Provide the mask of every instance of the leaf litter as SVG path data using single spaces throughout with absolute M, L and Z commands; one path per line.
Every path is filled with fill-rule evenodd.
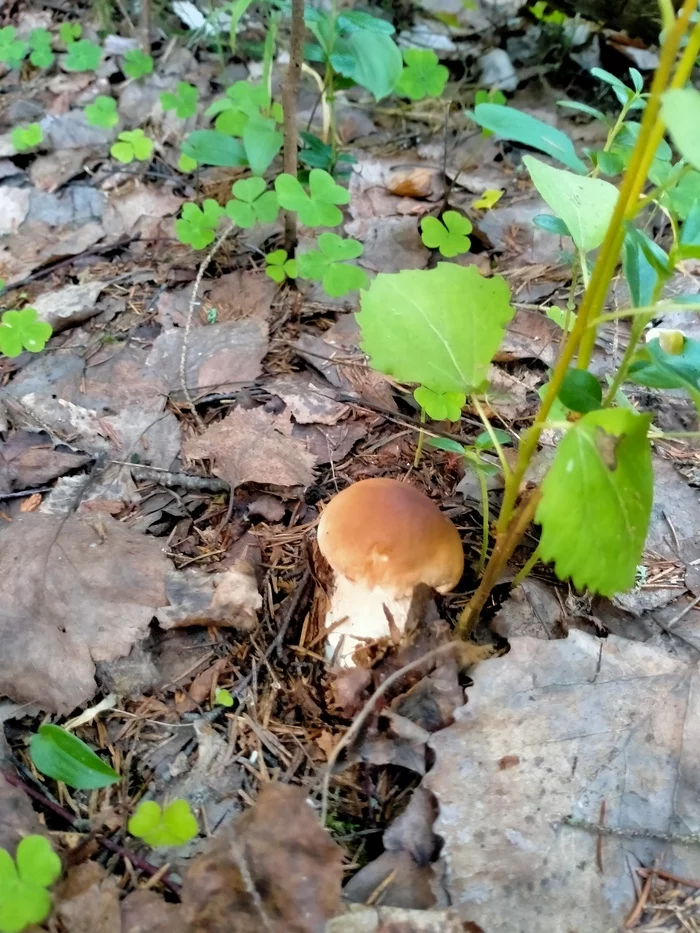
M 655 929 L 672 915 L 697 923 L 692 882 L 699 870 L 693 847 L 652 838 L 605 835 L 559 822 L 567 815 L 607 827 L 688 835 L 695 827 L 692 696 L 698 648 L 696 454 L 676 444 L 660 444 L 655 506 L 640 581 L 615 603 L 581 601 L 540 571 L 495 606 L 494 630 L 510 643 L 510 654 L 477 665 L 463 705 L 465 673 L 456 662 L 426 666 L 389 696 L 333 774 L 329 827 L 339 847 L 315 817 L 319 780 L 329 755 L 370 692 L 412 655 L 405 645 L 388 647 L 350 677 L 327 670 L 316 624 L 320 585 L 310 586 L 308 545 L 324 501 L 355 478 L 407 474 L 451 510 L 473 559 L 481 522 L 479 497 L 453 495 L 466 477 L 450 455 L 431 449 L 412 470 L 417 414 L 404 388 L 367 367 L 353 311 L 357 303 L 275 289 L 256 253 L 270 244 L 232 237 L 208 266 L 195 306 L 189 307 L 200 258 L 173 241 L 173 221 L 183 200 L 228 193 L 232 177 L 207 168 L 183 185 L 172 183 L 180 125 L 160 108 L 159 93 L 189 79 L 207 96 L 219 67 L 196 50 L 173 48 L 163 74 L 115 86 L 120 117 L 130 127 L 148 113 L 160 147 L 157 171 L 112 169 L 106 155 L 116 132 L 89 127 L 77 109 L 120 68 L 110 52 L 103 75 L 59 75 L 36 95 L 47 146 L 41 154 L 0 160 L 0 196 L 8 207 L 0 240 L 0 274 L 53 322 L 55 334 L 45 355 L 1 362 L 3 423 L 0 451 L 2 628 L 0 687 L 16 705 L 0 705 L 8 751 L 1 763 L 26 789 L 2 783 L 3 844 L 12 852 L 22 833 L 49 831 L 69 868 L 55 895 L 57 920 L 68 933 L 216 930 L 324 929 L 336 932 L 507 929 L 511 918 L 534 933 L 555 928 L 528 883 L 541 883 L 573 930 L 583 901 L 582 929 L 612 929 L 636 902 L 640 929 Z M 530 224 L 544 206 L 534 192 L 523 191 L 518 152 L 472 134 L 433 106 L 395 115 L 348 108 L 338 125 L 342 136 L 356 139 L 345 235 L 364 242 L 363 267 L 371 273 L 428 266 L 418 221 L 438 208 L 450 183 L 450 206 L 469 216 L 475 249 L 463 262 L 505 274 L 518 303 L 490 379 L 498 387 L 494 407 L 519 434 L 534 413 L 537 389 L 556 353 L 558 331 L 538 302 L 567 299 L 561 241 Z M 42 720 L 30 703 L 61 717 L 91 702 L 97 706 L 76 731 L 125 777 L 115 794 L 86 795 L 35 779 L 25 747 Z M 122 832 L 143 793 L 161 803 L 165 794 L 188 799 L 200 820 L 201 835 L 166 864 Z M 416 20 L 401 38 L 475 61 L 475 75 L 488 64 L 490 36 L 500 14 L 490 8 Z M 606 329 L 596 353 L 601 362 L 617 350 L 625 333 L 616 325 Z M 191 314 L 184 381 L 207 425 L 199 432 L 181 378 L 184 331 Z M 505 56 L 526 84 L 529 74 L 512 35 Z M 497 210 L 480 210 L 472 201 L 489 189 L 504 192 Z M 440 614 L 456 615 L 465 589 L 440 603 Z M 214 703 L 219 688 L 235 697 L 231 709 Z M 659 418 L 682 419 L 688 414 L 668 406 Z M 435 640 L 422 634 L 412 646 L 419 653 Z M 481 429 L 463 418 L 464 441 Z M 99 697 L 113 691 L 117 703 L 100 708 Z M 574 132 L 592 144 L 587 127 L 574 123 Z M 560 861 L 544 864 L 547 845 Z

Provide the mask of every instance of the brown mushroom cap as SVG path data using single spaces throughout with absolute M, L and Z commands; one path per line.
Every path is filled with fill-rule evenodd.
M 325 508 L 318 527 L 318 544 L 321 552 L 335 572 L 370 589 L 380 587 L 401 596 L 410 594 L 417 585 L 422 583 L 444 593 L 452 589 L 462 576 L 464 560 L 462 544 L 455 526 L 426 495 L 412 486 L 393 479 L 377 478 L 357 482 L 336 495 Z

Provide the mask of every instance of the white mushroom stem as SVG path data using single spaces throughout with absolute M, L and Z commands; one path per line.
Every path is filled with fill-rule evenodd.
M 326 615 L 325 626 L 328 633 L 326 655 L 328 659 L 335 658 L 336 665 L 348 667 L 353 666 L 352 656 L 357 649 L 392 635 L 392 626 L 389 619 L 393 619 L 395 632 L 402 633 L 405 629 L 412 601 L 412 594 L 401 596 L 385 588 L 377 587 L 370 589 L 337 573 L 330 606 Z

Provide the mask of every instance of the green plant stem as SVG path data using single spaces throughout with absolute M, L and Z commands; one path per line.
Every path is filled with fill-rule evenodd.
M 412 467 L 417 468 L 421 459 L 424 443 L 425 433 L 422 427 L 419 430 L 419 434 Z M 425 424 L 426 418 L 426 413 L 424 408 L 421 408 L 420 415 L 420 419 L 421 425 Z
M 528 576 L 540 559 L 540 546 L 539 543 L 529 558 L 519 572 L 517 573 L 512 582 L 511 588 L 514 589 L 523 582 L 526 577 Z
M 502 447 L 487 416 L 485 411 L 476 396 L 472 396 L 471 401 L 481 420 L 497 453 L 505 479 L 507 480 L 510 475 L 511 471 Z
M 479 560 L 477 570 L 477 574 L 482 575 L 485 566 L 488 554 L 488 548 L 490 528 L 490 508 L 489 504 L 487 479 L 483 470 L 476 467 L 476 473 L 480 488 L 482 512 L 482 539 Z
M 617 136 L 621 130 L 627 115 L 630 109 L 630 101 L 623 105 L 615 123 L 611 128 L 608 133 L 605 144 L 603 148 L 603 152 L 609 152 Z M 597 178 L 600 170 L 597 163 L 591 173 L 591 177 Z
M 633 318 L 639 316 L 644 316 L 653 311 L 653 316 L 662 316 L 666 314 L 676 313 L 683 310 L 692 310 L 697 311 L 699 307 L 699 303 L 683 302 L 673 302 L 673 304 L 652 306 L 646 306 L 638 308 L 629 308 L 618 311 L 602 314 L 590 322 L 589 326 L 593 327 L 601 323 L 622 319 L 628 317 Z

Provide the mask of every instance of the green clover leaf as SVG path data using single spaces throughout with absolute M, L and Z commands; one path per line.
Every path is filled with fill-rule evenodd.
M 43 141 L 43 130 L 39 123 L 33 123 L 25 126 L 15 127 L 11 133 L 11 140 L 17 152 L 23 152 L 36 147 Z
M 41 924 L 51 912 L 51 899 L 47 889 L 61 874 L 61 861 L 43 836 L 29 834 L 19 842 L 14 861 L 5 849 L 0 849 L 0 929 L 5 933 L 16 933 L 33 924 Z
M 176 220 L 175 227 L 178 240 L 183 244 L 190 245 L 195 249 L 203 249 L 214 241 L 218 224 L 224 212 L 220 205 L 213 199 L 206 199 L 203 203 L 201 210 L 195 203 L 187 203 L 183 206 L 180 218 Z
M 81 24 L 74 22 L 64 22 L 59 27 L 59 38 L 62 43 L 67 46 L 80 38 L 82 34 L 82 28 Z
M 309 193 L 307 194 L 300 182 L 291 175 L 284 173 L 276 177 L 275 186 L 280 206 L 285 209 L 296 212 L 301 223 L 310 227 L 337 227 L 342 221 L 342 213 L 335 205 L 348 203 L 350 198 L 348 191 L 336 183 L 328 172 L 320 169 L 312 169 L 309 175 Z
M 347 264 L 345 260 L 355 259 L 363 253 L 363 245 L 356 240 L 342 237 L 333 233 L 321 233 L 318 238 L 319 250 L 310 251 L 299 256 L 298 261 L 298 273 L 300 277 L 316 281 L 321 281 L 326 292 L 330 297 L 340 297 L 353 290 L 364 288 L 370 283 L 364 270 L 356 266 Z
M 432 249 L 437 248 L 442 256 L 449 258 L 468 252 L 470 248 L 470 240 L 467 235 L 472 231 L 472 225 L 468 218 L 456 211 L 451 210 L 445 212 L 440 220 L 433 217 L 425 217 L 421 223 L 421 238 L 425 246 Z
M 10 69 L 19 67 L 29 48 L 28 44 L 16 38 L 17 32 L 16 27 L 8 25 L 0 30 L 0 63 L 6 64 Z
M 178 170 L 186 174 L 193 172 L 198 166 L 198 161 L 185 153 L 181 153 L 177 165 Z
M 481 89 L 476 91 L 474 105 L 489 103 L 501 106 L 506 105 L 506 98 L 502 91 L 495 89 L 487 90 Z M 494 135 L 493 131 L 482 127 L 481 137 L 486 138 Z
M 155 801 L 143 801 L 128 822 L 128 831 L 154 848 L 181 845 L 195 837 L 199 830 L 196 820 L 186 800 L 175 800 L 163 809 Z
M 234 699 L 230 691 L 224 688 L 216 688 L 215 695 L 214 704 L 229 708 L 234 705 Z
M 229 200 L 225 208 L 226 212 L 233 222 L 244 229 L 252 227 L 256 222 L 265 223 L 273 223 L 277 217 L 278 209 L 277 194 L 273 191 L 266 191 L 266 181 L 258 176 L 237 181 L 232 188 L 234 199 Z
M 154 148 L 154 142 L 144 134 L 143 130 L 136 129 L 131 131 L 124 131 L 119 134 L 117 142 L 113 144 L 110 150 L 110 154 L 121 163 L 127 164 L 135 159 L 139 161 L 146 161 L 150 159 Z
M 215 129 L 233 136 L 242 136 L 251 117 L 260 117 L 263 110 L 267 110 L 270 100 L 267 90 L 263 85 L 251 83 L 247 81 L 239 81 L 226 89 L 226 96 L 212 102 L 204 113 L 208 117 L 216 116 Z M 272 115 L 276 122 L 281 122 L 281 115 L 278 105 L 272 108 Z
M 63 63 L 64 69 L 68 71 L 80 72 L 95 71 L 99 66 L 102 56 L 102 49 L 97 45 L 87 40 L 80 39 L 69 43 L 67 47 L 67 53 Z
M 287 278 L 296 278 L 297 274 L 297 263 L 295 259 L 289 259 L 287 251 L 283 249 L 278 249 L 266 255 L 266 266 L 265 273 L 272 279 L 279 284 L 283 283 Z
M 176 116 L 181 119 L 186 119 L 195 115 L 197 111 L 197 107 L 199 96 L 199 90 L 194 86 L 186 82 L 180 81 L 177 85 L 177 89 L 175 93 L 171 92 L 162 92 L 160 97 L 162 106 L 164 111 L 175 110 Z
M 432 50 L 407 49 L 402 52 L 405 65 L 395 89 L 396 93 L 400 96 L 418 101 L 428 97 L 441 97 L 449 74 L 448 68 L 440 64 L 436 53 Z
M 4 313 L 0 325 L 0 351 L 9 357 L 18 357 L 25 349 L 31 352 L 39 352 L 44 349 L 45 345 L 52 333 L 52 328 L 48 323 L 37 320 L 38 314 L 34 308 L 28 307 L 21 310 L 9 310 Z
M 31 64 L 38 68 L 45 69 L 50 67 L 53 63 L 55 57 L 51 47 L 52 39 L 51 34 L 47 29 L 41 28 L 34 28 L 29 35 L 29 45 L 31 49 L 30 58 Z
M 436 421 L 448 420 L 454 422 L 460 419 L 462 409 L 466 402 L 466 395 L 458 392 L 450 392 L 438 393 L 424 386 L 420 386 L 413 393 L 416 401 L 430 418 Z
M 91 125 L 107 128 L 112 128 L 118 123 L 119 119 L 115 98 L 104 95 L 98 95 L 94 101 L 86 106 L 84 111 L 87 122 Z
M 146 53 L 141 49 L 131 49 L 125 53 L 122 66 L 123 73 L 129 78 L 138 79 L 152 74 L 154 65 L 152 57 Z

